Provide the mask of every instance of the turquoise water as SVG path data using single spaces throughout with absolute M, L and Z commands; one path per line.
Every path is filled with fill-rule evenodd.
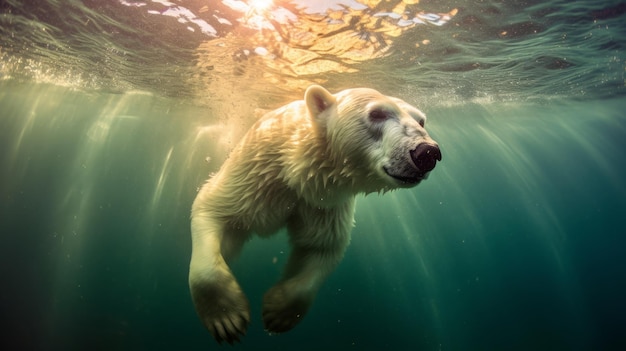
M 420 24 L 401 33 L 384 55 L 348 65 L 357 72 L 333 71 L 294 76 L 282 65 L 250 56 L 242 66 L 228 45 L 256 47 L 237 36 L 237 30 L 217 26 L 214 15 L 236 18 L 219 4 L 200 11 L 206 3 L 192 1 L 179 3 L 219 30 L 213 37 L 172 17 L 149 13 L 165 6 L 155 1 L 132 7 L 122 2 L 27 2 L 7 1 L 1 5 L 0 156 L 0 314 L 3 321 L 2 349 L 45 350 L 187 350 L 219 348 L 196 317 L 186 284 L 190 252 L 189 209 L 199 185 L 221 165 L 229 150 L 255 118 L 255 107 L 272 108 L 301 95 L 301 86 L 315 80 L 334 90 L 364 84 L 413 103 L 428 114 L 427 130 L 442 148 L 443 159 L 427 180 L 414 189 L 359 198 L 351 245 L 341 265 L 323 286 L 311 311 L 299 326 L 284 335 L 270 336 L 263 331 L 260 315 L 261 295 L 277 280 L 288 251 L 285 234 L 249 243 L 233 268 L 252 305 L 252 322 L 246 336 L 233 350 L 618 350 L 626 348 L 626 249 L 626 190 L 625 7 L 621 2 L 448 2 L 418 4 L 428 14 L 457 12 L 446 24 Z

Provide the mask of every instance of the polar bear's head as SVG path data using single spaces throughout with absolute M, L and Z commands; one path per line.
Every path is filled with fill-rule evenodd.
M 432 140 L 424 128 L 426 117 L 422 112 L 400 99 L 383 95 L 375 90 L 362 88 L 345 90 L 333 95 L 320 86 L 310 86 L 305 93 L 305 102 L 316 131 L 324 137 L 328 146 L 328 154 L 343 165 L 342 174 L 347 174 L 355 178 L 355 183 L 366 192 L 414 186 L 427 177 L 429 172 L 434 169 L 436 162 L 441 160 L 441 154 L 438 144 Z

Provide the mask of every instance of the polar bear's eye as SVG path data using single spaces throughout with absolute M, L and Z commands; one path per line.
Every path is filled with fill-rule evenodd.
M 390 117 L 388 112 L 381 109 L 375 109 L 369 112 L 369 119 L 373 122 L 382 122 L 386 120 Z

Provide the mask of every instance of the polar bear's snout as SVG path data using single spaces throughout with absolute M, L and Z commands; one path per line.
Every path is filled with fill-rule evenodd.
M 411 158 L 414 164 L 422 176 L 434 169 L 437 161 L 441 161 L 442 157 L 441 152 L 438 145 L 429 143 L 420 143 L 415 149 L 410 151 Z

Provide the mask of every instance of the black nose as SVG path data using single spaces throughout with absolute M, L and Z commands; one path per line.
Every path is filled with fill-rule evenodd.
M 437 161 L 441 161 L 442 157 L 439 147 L 437 145 L 426 143 L 422 143 L 417 146 L 414 150 L 410 151 L 411 157 L 415 165 L 421 173 L 425 173 L 430 171 L 434 169 Z

